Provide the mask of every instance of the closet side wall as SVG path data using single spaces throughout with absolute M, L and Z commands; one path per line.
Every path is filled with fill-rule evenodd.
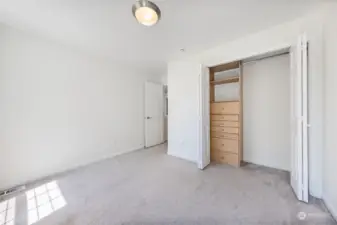
M 243 137 L 243 160 L 249 162 L 274 168 L 290 171 L 290 83 L 289 79 L 290 71 L 290 60 L 289 55 L 283 55 L 249 63 L 243 65 L 243 125 Z

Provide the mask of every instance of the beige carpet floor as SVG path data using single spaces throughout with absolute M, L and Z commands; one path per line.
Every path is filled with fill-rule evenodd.
M 10 199 L 0 203 L 0 212 L 6 222 L 0 220 L 0 224 L 14 225 L 25 225 L 29 224 L 44 225 L 113 225 L 118 224 L 131 225 L 164 224 L 186 225 L 203 224 L 207 225 L 218 224 L 323 224 L 336 224 L 322 205 L 318 203 L 306 204 L 297 201 L 289 184 L 289 175 L 285 172 L 252 165 L 248 165 L 238 169 L 224 165 L 211 165 L 204 171 L 198 170 L 195 164 L 166 155 L 166 146 L 162 145 L 152 148 L 138 151 L 123 155 L 72 171 L 43 182 L 39 182 L 31 186 L 24 192 Z

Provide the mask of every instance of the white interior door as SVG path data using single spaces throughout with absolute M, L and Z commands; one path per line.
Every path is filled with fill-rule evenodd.
M 162 85 L 149 82 L 146 82 L 145 85 L 145 147 L 149 147 L 157 145 L 163 143 L 164 119 L 163 102 L 164 98 Z
M 291 52 L 291 100 L 290 98 L 291 104 L 291 185 L 298 199 L 308 203 L 308 136 L 307 102 L 308 100 L 307 75 L 307 41 L 305 35 L 302 35 L 298 40 L 297 45 L 292 47 Z
M 210 164 L 210 108 L 210 104 L 209 75 L 209 68 L 201 66 L 200 78 L 199 83 L 200 90 L 199 91 L 200 95 L 199 115 L 199 140 L 198 161 L 198 168 L 203 169 Z

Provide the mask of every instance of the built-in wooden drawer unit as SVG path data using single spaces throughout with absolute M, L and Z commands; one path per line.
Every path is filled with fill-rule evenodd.
M 239 128 L 231 127 L 218 127 L 212 126 L 211 129 L 212 132 L 219 132 L 228 133 L 239 134 Z
M 235 62 L 227 63 L 212 67 L 209 70 L 209 79 L 210 89 L 209 88 L 210 97 L 209 95 L 210 107 L 209 112 L 210 116 L 209 120 L 210 130 L 210 149 L 211 161 L 224 164 L 230 164 L 239 168 L 243 153 L 242 148 L 242 132 L 243 128 L 242 111 L 242 83 L 241 64 L 240 60 Z M 238 69 L 236 77 L 225 77 L 219 76 L 218 72 L 227 71 L 233 69 L 233 68 Z M 229 98 L 234 96 L 227 95 L 227 89 L 229 92 L 231 87 L 227 85 L 236 83 L 239 89 L 235 98 Z
M 220 132 L 211 132 L 211 137 L 214 138 L 219 138 L 230 139 L 239 140 L 239 135 L 237 134 L 226 133 Z
M 240 166 L 240 160 L 238 155 L 237 154 L 221 152 L 222 151 L 216 151 L 216 150 L 212 152 L 211 156 L 211 160 L 216 162 L 219 163 L 226 163 L 230 165 L 232 165 L 238 167 Z
M 220 151 L 233 153 L 238 154 L 239 152 L 239 141 L 236 139 L 224 139 L 212 138 L 211 141 L 211 149 L 214 150 Z
M 211 120 L 214 121 L 239 121 L 239 115 L 211 115 Z
M 232 101 L 234 102 L 221 102 L 211 103 L 211 114 L 239 114 L 240 112 L 240 102 Z
M 239 127 L 239 122 L 237 121 L 211 121 L 211 126 L 214 127 Z

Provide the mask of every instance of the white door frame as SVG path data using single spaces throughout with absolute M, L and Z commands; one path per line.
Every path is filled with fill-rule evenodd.
M 161 86 L 162 92 L 162 111 L 161 132 L 161 143 L 158 144 L 160 144 L 164 143 L 164 94 L 163 85 L 159 83 L 149 81 L 145 81 L 144 86 L 144 146 L 145 148 L 149 147 L 153 147 L 151 146 L 149 146 L 147 142 L 147 121 L 147 116 L 146 105 L 147 101 L 146 96 L 146 89 L 147 84 L 153 84 Z
M 303 135 L 303 201 L 308 203 L 309 199 L 309 149 L 308 142 L 309 144 L 308 128 L 310 127 L 309 123 L 308 114 L 309 109 L 308 100 L 309 91 L 308 88 L 308 50 L 309 52 L 308 46 L 308 42 L 306 34 L 302 34 L 302 45 L 303 63 L 302 68 L 303 66 L 302 87 L 302 93 L 303 97 L 302 101 L 303 117 L 302 127 Z
M 207 135 L 210 129 L 209 112 L 205 114 L 205 110 L 209 109 L 210 105 L 209 100 L 205 102 L 205 96 L 209 96 L 209 79 L 207 80 L 204 78 L 208 78 L 207 73 L 205 73 L 205 68 L 211 67 L 215 65 L 201 65 L 200 69 L 199 96 L 199 115 L 198 134 L 199 138 L 198 147 L 198 153 L 197 164 L 199 169 L 203 169 L 207 166 L 210 159 L 210 139 Z M 309 178 L 308 161 L 308 130 L 307 132 L 308 124 L 308 81 L 307 74 L 308 76 L 307 67 L 307 50 L 305 50 L 302 58 L 305 65 L 302 65 L 304 76 L 303 77 L 302 84 L 304 88 L 302 88 L 302 94 L 303 96 L 301 106 L 303 114 L 302 113 L 303 118 L 301 126 L 302 126 L 302 139 L 303 137 L 302 147 L 297 150 L 302 152 L 300 153 L 301 157 L 301 165 L 298 164 L 298 168 L 300 168 L 299 173 L 301 173 L 301 182 L 298 187 L 303 191 L 302 193 L 302 197 L 297 198 L 302 201 L 308 202 L 308 195 L 309 191 L 308 182 Z M 258 55 L 263 55 L 272 52 L 277 52 L 286 48 L 291 49 L 293 45 L 287 45 L 272 51 L 267 51 Z M 305 46 L 303 47 L 307 48 L 307 40 L 306 35 L 301 35 L 301 39 Z M 257 55 L 253 55 L 245 58 L 251 58 Z M 241 59 L 236 59 L 231 61 L 237 61 Z

